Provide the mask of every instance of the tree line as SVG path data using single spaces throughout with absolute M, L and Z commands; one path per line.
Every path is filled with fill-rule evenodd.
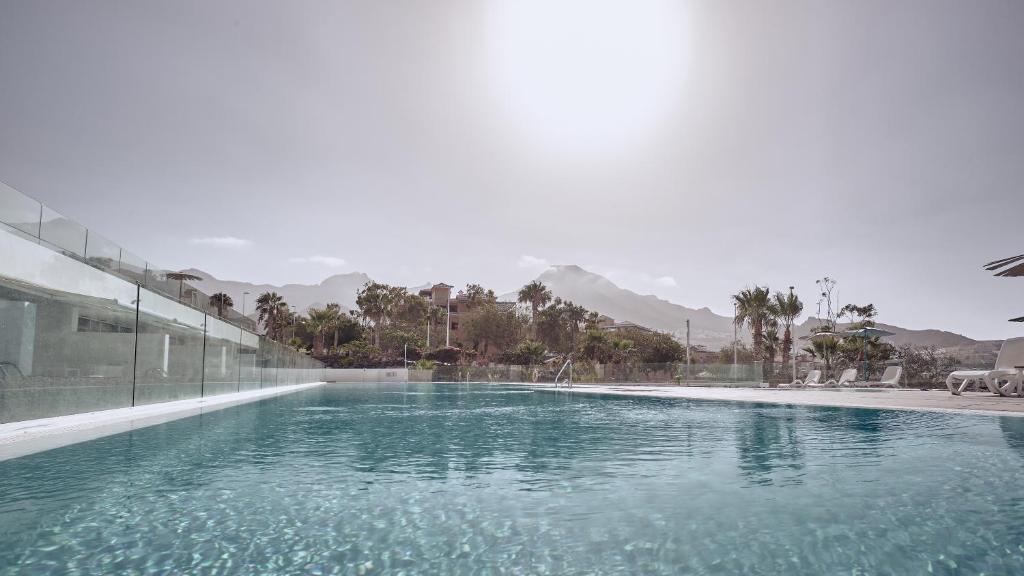
M 597 312 L 554 296 L 542 282 L 533 281 L 518 292 L 518 303 L 499 302 L 494 292 L 477 284 L 467 284 L 459 300 L 459 339 L 446 346 L 447 303 L 434 305 L 429 300 L 402 287 L 370 281 L 356 293 L 356 309 L 346 312 L 336 302 L 296 314 L 276 291 L 262 294 L 256 298 L 257 321 L 269 338 L 307 352 L 331 367 L 380 367 L 401 365 L 406 359 L 427 366 L 435 364 L 469 364 L 490 362 L 531 365 L 570 357 L 601 363 L 635 363 L 676 362 L 685 358 L 684 348 L 669 334 L 629 329 L 612 334 L 601 329 Z

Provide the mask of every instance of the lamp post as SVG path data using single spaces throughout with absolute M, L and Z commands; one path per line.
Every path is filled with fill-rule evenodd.
M 250 294 L 249 292 L 245 291 L 244 290 L 242 297 L 242 316 L 245 317 L 246 307 L 246 296 Z
M 450 315 L 451 311 L 450 300 L 450 295 L 449 297 L 446 306 L 446 347 L 450 347 L 450 332 L 451 324 Z
M 734 312 L 733 323 L 734 329 L 733 352 L 732 379 L 735 381 L 738 375 L 738 327 L 736 322 L 738 313 L 738 304 L 734 300 Z
M 738 364 L 738 329 L 736 320 L 738 312 L 737 303 L 734 302 L 734 315 L 733 319 L 734 333 L 733 349 L 734 353 L 734 366 Z
M 690 353 L 690 319 L 686 319 L 686 383 L 688 384 L 690 377 L 691 351 Z
M 793 336 L 793 331 L 791 326 L 790 331 L 791 336 L 790 339 L 790 349 L 792 368 L 793 376 L 792 380 L 795 382 L 797 379 L 797 367 L 796 352 L 795 339 Z M 790 302 L 793 302 L 793 294 L 794 286 L 789 286 L 790 294 Z

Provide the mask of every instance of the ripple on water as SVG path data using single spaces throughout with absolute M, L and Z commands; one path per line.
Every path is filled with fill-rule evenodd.
M 1017 420 L 937 414 L 703 402 L 554 396 L 500 385 L 403 385 L 331 386 L 241 406 L 0 463 L 0 574 L 62 573 L 345 574 L 621 574 L 1024 573 L 1024 499 L 1012 489 L 1024 468 L 1024 426 Z

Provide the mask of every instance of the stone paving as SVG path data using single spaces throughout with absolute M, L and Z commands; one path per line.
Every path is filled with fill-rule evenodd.
M 945 390 L 861 389 L 775 389 L 720 387 L 683 387 L 667 385 L 646 385 L 640 384 L 622 385 L 606 384 L 602 385 L 578 384 L 571 389 L 572 393 L 607 394 L 690 399 L 804 405 L 953 412 L 1009 416 L 1024 416 L 1024 398 L 997 396 L 987 392 L 966 392 L 960 396 L 954 396 Z M 570 390 L 564 387 L 554 388 L 549 384 L 537 389 L 562 393 Z

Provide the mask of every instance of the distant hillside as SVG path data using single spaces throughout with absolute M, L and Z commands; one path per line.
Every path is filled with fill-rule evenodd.
M 606 278 L 575 265 L 552 266 L 538 277 L 555 295 L 620 321 L 628 321 L 683 337 L 687 318 L 691 320 L 691 342 L 715 349 L 731 344 L 733 336 L 732 317 L 715 314 L 707 308 L 690 308 L 650 295 L 642 295 L 618 286 Z M 311 307 L 320 307 L 330 302 L 336 302 L 346 309 L 354 309 L 356 293 L 370 278 L 365 274 L 356 272 L 334 275 L 315 285 L 289 284 L 281 286 L 222 280 L 200 270 L 185 270 L 204 279 L 191 284 L 206 293 L 226 292 L 234 301 L 236 310 L 241 308 L 242 293 L 247 291 L 247 313 L 252 314 L 255 299 L 264 292 L 276 291 L 291 305 L 304 312 Z M 979 342 L 958 334 L 934 329 L 912 330 L 886 324 L 877 325 L 896 334 L 888 340 L 897 345 L 934 346 L 947 349 L 959 357 L 979 359 L 981 363 L 989 362 L 1000 342 Z M 797 338 L 807 334 L 821 321 L 809 317 L 794 328 Z M 516 300 L 517 294 L 513 292 L 500 296 L 501 300 Z M 748 342 L 750 336 L 746 330 L 740 330 L 740 338 Z
M 933 329 L 914 330 L 877 322 L 878 328 L 891 332 L 895 335 L 884 339 L 897 346 L 908 344 L 917 347 L 933 346 L 942 349 L 950 355 L 959 359 L 964 366 L 979 367 L 993 366 L 1002 341 L 978 341 L 956 333 Z M 813 316 L 795 327 L 794 332 L 798 338 L 808 334 L 822 322 Z M 839 330 L 849 325 L 840 323 Z
M 974 345 L 978 342 L 962 335 L 946 331 L 932 329 L 914 330 L 877 322 L 878 328 L 894 333 L 894 335 L 886 340 L 896 345 L 911 344 L 917 346 L 935 346 L 941 348 L 948 348 Z M 821 320 L 811 317 L 796 326 L 794 331 L 797 337 L 809 334 L 813 328 L 821 324 Z M 843 329 L 850 324 L 840 323 L 838 328 Z
M 661 299 L 652 295 L 642 295 L 619 287 L 603 276 L 587 271 L 577 265 L 561 265 L 551 267 L 536 279 L 542 282 L 557 296 L 619 320 L 627 320 L 658 330 L 673 333 L 682 336 L 685 332 L 686 319 L 691 319 L 691 342 L 712 347 L 718 347 L 730 343 L 733 337 L 732 318 L 715 314 L 707 308 L 693 309 Z M 501 298 L 515 300 L 515 295 L 510 293 Z
M 682 336 L 685 330 L 685 319 L 691 319 L 691 342 L 715 349 L 731 343 L 733 336 L 732 317 L 715 314 L 707 308 L 693 309 L 649 295 L 642 295 L 619 287 L 601 275 L 589 272 L 576 265 L 561 265 L 552 267 L 536 278 L 549 287 L 554 295 L 620 320 L 628 320 L 648 327 Z M 961 335 L 941 330 L 913 330 L 885 324 L 877 326 L 896 334 L 888 340 L 896 345 L 933 346 L 947 349 L 960 356 L 988 356 L 993 349 L 998 349 L 999 342 L 979 342 Z M 821 321 L 810 318 L 794 327 L 797 338 L 807 334 Z M 749 332 L 740 330 L 740 339 L 749 342 Z M 515 293 L 506 294 L 502 299 L 515 299 Z
M 268 284 L 256 284 L 238 281 L 221 280 L 206 272 L 194 268 L 184 271 L 202 277 L 202 281 L 189 282 L 208 295 L 223 291 L 231 297 L 237 310 L 241 311 L 243 291 L 251 293 L 246 298 L 246 313 L 252 315 L 255 299 L 264 292 L 278 292 L 288 304 L 295 306 L 297 310 L 303 312 L 312 307 L 320 307 L 334 301 L 347 310 L 354 309 L 356 293 L 370 278 L 365 274 L 357 272 L 333 275 L 316 285 L 290 284 L 279 286 Z

